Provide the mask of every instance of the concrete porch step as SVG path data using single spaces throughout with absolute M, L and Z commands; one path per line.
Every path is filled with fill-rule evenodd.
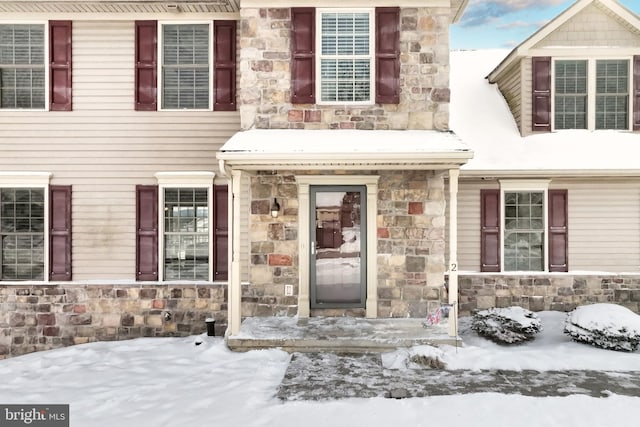
M 227 337 L 227 344 L 232 351 L 247 351 L 257 349 L 280 348 L 288 352 L 331 352 L 364 353 L 392 351 L 398 348 L 425 345 L 439 346 L 443 345 L 462 346 L 462 340 L 458 337 L 449 337 L 447 323 L 425 327 L 422 319 L 371 319 L 347 317 L 316 317 L 299 319 L 295 317 L 269 317 L 261 318 L 253 317 L 244 320 L 237 335 Z

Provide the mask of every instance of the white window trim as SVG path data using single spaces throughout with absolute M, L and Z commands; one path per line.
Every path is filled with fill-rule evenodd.
M 549 249 L 548 240 L 548 193 L 550 180 L 499 180 L 500 186 L 500 264 L 502 272 L 516 273 L 520 272 L 531 273 L 543 273 L 549 271 L 548 262 Z M 544 236 L 543 243 L 544 247 L 543 256 L 543 269 L 541 272 L 523 271 L 510 271 L 505 270 L 504 254 L 505 222 L 505 192 L 515 192 L 513 191 L 543 192 L 543 200 Z
M 367 238 L 366 248 L 367 254 L 366 280 L 367 294 L 365 304 L 366 318 L 377 318 L 377 290 L 378 286 L 377 271 L 377 200 L 379 175 L 347 175 L 325 176 L 296 175 L 296 181 L 298 185 L 298 192 L 299 206 L 298 213 L 299 235 L 298 245 L 299 257 L 299 282 L 298 305 L 298 317 L 305 318 L 310 316 L 310 243 L 311 239 L 310 232 L 310 185 L 360 185 L 366 187 L 367 208 L 366 212 Z
M 49 282 L 49 224 L 50 219 L 49 206 L 49 187 L 52 174 L 47 172 L 0 172 L 0 188 L 42 188 L 44 192 L 44 209 L 45 215 L 44 238 L 44 265 L 43 280 L 17 281 L 8 280 L 4 281 L 0 280 L 0 284 L 14 284 L 45 283 Z
M 315 82 L 316 104 L 321 105 L 371 105 L 375 104 L 376 70 L 375 66 L 376 62 L 375 41 L 375 8 L 351 8 L 347 9 L 337 8 L 318 8 L 316 11 L 316 38 L 315 43 L 316 49 L 315 74 L 316 75 Z M 370 64 L 370 99 L 366 101 L 352 101 L 348 102 L 342 101 L 322 101 L 322 96 L 321 89 L 322 85 L 321 70 L 321 61 L 323 57 L 321 48 L 322 44 L 322 13 L 369 13 L 369 32 L 370 36 L 369 40 Z
M 0 25 L 6 24 L 11 25 L 21 24 L 24 25 L 44 25 L 44 65 L 44 108 L 23 109 L 17 108 L 0 108 L 0 111 L 5 112 L 44 112 L 49 111 L 50 73 L 50 62 L 49 55 L 50 57 L 49 27 L 49 21 L 45 20 L 24 21 L 8 20 L 0 20 Z
M 179 112 L 213 111 L 213 94 L 214 84 L 213 80 L 214 76 L 213 67 L 214 67 L 213 30 L 213 21 L 190 21 L 159 21 L 157 28 L 157 37 L 158 41 L 157 48 L 157 69 L 158 111 Z M 208 108 L 204 109 L 174 109 L 162 108 L 163 102 L 163 91 L 162 82 L 163 78 L 162 69 L 164 61 L 163 54 L 163 25 L 204 25 L 209 25 L 209 85 Z
M 613 55 L 609 56 L 600 56 L 589 58 L 578 56 L 573 57 L 569 56 L 553 57 L 552 62 L 551 87 L 551 119 L 552 131 L 556 131 L 573 130 L 571 129 L 556 129 L 555 124 L 555 94 L 556 94 L 555 81 L 556 61 L 587 61 L 587 130 L 592 131 L 596 131 L 596 62 L 603 60 L 626 60 L 629 66 L 628 73 L 628 86 L 627 91 L 628 95 L 627 108 L 628 123 L 626 129 L 617 131 L 628 131 L 632 129 L 633 117 L 632 92 L 633 88 L 633 56 L 625 55 Z
M 209 265 L 207 282 L 213 282 L 213 264 L 211 259 L 213 252 L 213 192 L 215 173 L 211 172 L 160 172 L 155 174 L 158 184 L 158 281 L 164 281 L 164 236 L 165 232 L 164 225 L 164 189 L 169 188 L 207 188 L 209 227 L 208 235 L 209 241 Z M 169 283 L 190 282 L 200 282 L 196 280 L 173 280 Z

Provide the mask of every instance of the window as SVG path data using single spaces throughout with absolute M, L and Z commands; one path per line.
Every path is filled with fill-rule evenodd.
M 164 188 L 164 280 L 209 280 L 209 221 L 208 188 Z
M 162 109 L 209 109 L 210 79 L 210 24 L 205 24 L 162 24 L 161 87 Z
M 0 275 L 1 280 L 44 280 L 45 238 L 45 194 L 43 188 L 0 188 L 0 235 L 1 243 L 0 250 L 1 254 Z
M 587 61 L 556 61 L 555 80 L 555 129 L 586 129 L 587 125 Z
M 373 41 L 373 11 L 369 10 L 348 12 L 319 11 L 318 15 L 319 23 L 319 76 L 317 93 L 320 93 L 320 103 L 373 103 Z
M 630 60 L 554 60 L 555 69 L 554 86 L 554 128 L 558 130 L 567 129 L 608 129 L 627 130 L 630 126 L 629 120 L 630 100 Z
M 504 213 L 504 271 L 544 271 L 544 232 L 545 228 L 544 209 L 544 191 L 504 191 Z
M 159 185 L 137 185 L 136 190 L 136 280 L 161 280 L 172 281 L 176 280 L 203 281 L 226 280 L 228 271 L 228 220 L 227 185 L 213 185 L 214 174 L 209 172 L 162 172 L 155 174 Z
M 318 9 L 311 7 L 296 7 L 291 9 L 291 104 L 345 104 L 360 105 L 376 103 L 381 104 L 400 104 L 400 7 L 378 7 L 374 9 Z
M 480 191 L 480 206 L 481 272 L 522 271 L 538 272 L 542 271 L 557 272 L 568 272 L 568 191 L 564 189 L 548 189 L 549 181 L 543 180 L 500 180 L 500 189 L 484 189 Z
M 628 129 L 629 82 L 629 61 L 623 60 L 608 60 L 604 61 L 597 61 L 596 66 L 596 129 Z
M 0 24 L 0 108 L 7 109 L 45 109 L 45 26 L 41 24 Z

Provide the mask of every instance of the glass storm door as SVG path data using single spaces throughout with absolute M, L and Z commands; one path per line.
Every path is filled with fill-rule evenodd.
M 310 295 L 312 308 L 349 308 L 365 306 L 366 288 L 366 194 L 364 186 L 310 186 L 310 237 L 311 241 L 310 272 Z

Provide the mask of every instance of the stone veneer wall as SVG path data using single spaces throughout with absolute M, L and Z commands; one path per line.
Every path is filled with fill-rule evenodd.
M 622 305 L 640 314 L 640 275 L 601 275 L 569 274 L 511 275 L 483 274 L 459 274 L 460 315 L 471 315 L 475 310 L 516 305 L 534 311 L 550 310 L 559 311 L 570 311 L 580 305 L 596 303 L 614 303 Z
M 215 318 L 216 335 L 223 335 L 226 329 L 227 315 L 227 300 L 226 285 L 97 285 L 47 284 L 43 285 L 0 285 L 0 359 L 32 352 L 97 341 L 130 339 L 139 337 L 170 336 L 186 336 L 206 332 L 206 318 Z
M 240 67 L 239 98 L 242 128 L 281 129 L 425 129 L 448 130 L 450 93 L 449 86 L 449 30 L 450 8 L 405 8 L 401 9 L 400 26 L 401 71 L 400 78 L 400 104 L 394 105 L 347 106 L 294 105 L 290 104 L 290 8 L 242 8 L 240 12 Z
M 445 258 L 445 205 L 443 173 L 428 171 L 380 171 L 377 224 L 378 302 L 378 317 L 423 317 L 447 298 L 444 286 Z M 297 314 L 298 275 L 298 199 L 294 173 L 282 174 L 268 172 L 252 177 L 250 234 L 251 252 L 250 285 L 243 286 L 242 305 L 242 316 L 291 316 Z M 352 310 L 313 311 L 313 314 L 336 315 L 364 315 L 364 311 Z M 270 216 L 270 207 L 275 196 L 282 207 L 277 219 Z M 284 285 L 293 285 L 294 296 L 284 296 Z M 339 170 L 336 174 L 347 173 Z

